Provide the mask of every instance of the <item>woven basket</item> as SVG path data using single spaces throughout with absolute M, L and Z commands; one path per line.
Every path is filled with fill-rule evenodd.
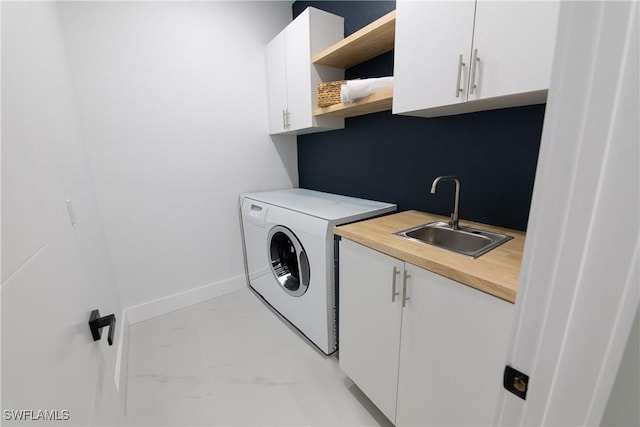
M 341 85 L 347 81 L 345 80 L 339 81 L 318 83 L 318 107 L 327 107 L 336 104 L 341 103 Z

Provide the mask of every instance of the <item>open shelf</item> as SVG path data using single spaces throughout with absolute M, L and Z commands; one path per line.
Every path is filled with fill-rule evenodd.
M 316 108 L 314 111 L 314 116 L 352 117 L 372 113 L 389 110 L 392 108 L 393 89 L 379 92 L 357 100 L 353 103 L 341 103 L 322 108 Z
M 317 54 L 312 57 L 312 63 L 322 65 L 345 69 L 389 51 L 394 48 L 395 38 L 395 27 L 396 13 L 395 10 L 366 26 L 339 42 Z

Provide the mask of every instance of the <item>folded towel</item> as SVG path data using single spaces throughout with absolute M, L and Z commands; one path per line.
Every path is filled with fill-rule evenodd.
M 360 98 L 370 95 L 375 92 L 387 89 L 393 89 L 393 77 L 383 77 L 381 78 L 374 78 L 348 81 L 341 86 L 341 100 L 343 103 L 352 102 Z

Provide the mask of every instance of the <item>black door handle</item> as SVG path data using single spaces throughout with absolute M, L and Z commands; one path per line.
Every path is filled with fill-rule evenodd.
M 100 340 L 101 338 L 102 328 L 109 326 L 108 341 L 109 345 L 113 345 L 113 339 L 115 328 L 116 319 L 114 314 L 106 315 L 108 316 L 100 317 L 100 312 L 96 309 L 91 312 L 89 323 L 90 328 L 94 341 Z

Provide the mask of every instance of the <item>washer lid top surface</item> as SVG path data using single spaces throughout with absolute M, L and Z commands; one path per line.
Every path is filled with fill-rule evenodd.
M 244 194 L 244 197 L 285 208 L 334 222 L 354 220 L 363 217 L 395 211 L 397 205 L 387 203 L 327 193 L 311 190 L 297 188 L 293 189 L 279 190 L 257 193 Z

